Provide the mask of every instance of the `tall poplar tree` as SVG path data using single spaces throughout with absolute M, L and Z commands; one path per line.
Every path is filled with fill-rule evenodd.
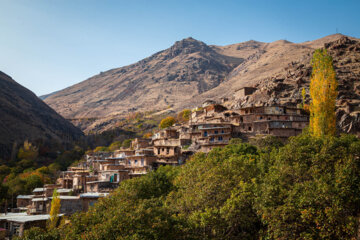
M 60 201 L 59 194 L 55 188 L 54 190 L 51 203 L 50 217 L 49 228 L 51 229 L 56 227 L 57 225 L 58 220 L 58 216 L 60 212 L 60 208 L 61 206 Z
M 310 131 L 312 135 L 318 137 L 328 135 L 335 135 L 336 131 L 336 121 L 335 108 L 337 93 L 338 95 L 337 89 L 338 83 L 336 79 L 336 74 L 333 67 L 332 57 L 327 53 L 326 49 L 319 49 L 314 52 L 312 62 L 312 71 L 310 87 L 311 102 L 310 107 Z

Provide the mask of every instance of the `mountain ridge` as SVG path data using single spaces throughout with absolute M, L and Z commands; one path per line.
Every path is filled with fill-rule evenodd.
M 316 48 L 323 47 L 325 43 L 341 39 L 345 35 L 335 34 L 318 39 L 301 43 L 293 43 L 286 40 L 280 40 L 269 43 L 260 42 L 252 40 L 223 46 L 209 45 L 190 37 L 176 42 L 169 48 L 158 52 L 136 63 L 126 66 L 105 71 L 84 81 L 60 91 L 46 98 L 44 101 L 66 118 L 86 118 L 90 117 L 105 118 L 121 115 L 136 111 L 159 111 L 169 108 L 175 111 L 198 106 L 207 99 L 219 100 L 224 97 L 234 100 L 237 90 L 242 87 L 255 86 L 269 78 L 286 73 L 286 69 L 291 63 L 307 61 Z

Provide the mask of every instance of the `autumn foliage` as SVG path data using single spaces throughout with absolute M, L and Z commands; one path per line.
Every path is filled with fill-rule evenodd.
M 159 128 L 164 129 L 173 125 L 173 123 L 174 125 L 176 121 L 174 117 L 168 116 L 170 117 L 167 117 L 161 120 L 160 125 L 159 123 Z
M 50 216 L 49 227 L 51 229 L 56 227 L 57 225 L 58 220 L 58 216 L 60 212 L 60 206 L 61 208 L 59 194 L 56 189 L 55 189 L 53 193 L 51 204 Z
M 332 57 L 328 55 L 326 49 L 320 49 L 315 51 L 312 61 L 312 73 L 310 87 L 311 102 L 310 107 L 310 131 L 312 135 L 317 137 L 321 136 L 330 135 L 334 135 L 336 131 L 336 126 L 335 105 L 337 94 L 338 94 L 337 89 L 338 84 L 336 78 L 336 74 L 333 67 L 332 61 Z

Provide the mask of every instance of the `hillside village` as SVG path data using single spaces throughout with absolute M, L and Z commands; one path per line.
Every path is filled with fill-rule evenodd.
M 87 211 L 95 202 L 111 193 L 124 180 L 141 176 L 163 165 L 181 165 L 192 155 L 197 152 L 207 153 L 213 148 L 226 146 L 232 138 L 240 138 L 246 141 L 254 137 L 272 135 L 283 139 L 297 135 L 308 125 L 309 115 L 302 109 L 285 106 L 257 106 L 242 108 L 235 110 L 229 110 L 222 105 L 207 100 L 202 107 L 193 109 L 189 121 L 182 124 L 175 124 L 154 134 L 150 139 L 137 138 L 132 141 L 130 148 L 117 150 L 112 152 L 92 152 L 85 155 L 85 159 L 76 166 L 69 167 L 66 171 L 60 173 L 55 184 L 48 184 L 40 188 L 35 188 L 32 195 L 17 195 L 17 208 L 11 212 L 0 215 L 0 227 L 6 229 L 9 236 L 22 235 L 24 230 L 34 226 L 45 227 L 49 216 L 54 189 L 57 189 L 61 203 L 60 213 L 64 215 L 70 215 L 78 211 Z M 249 90 L 244 89 L 244 96 Z

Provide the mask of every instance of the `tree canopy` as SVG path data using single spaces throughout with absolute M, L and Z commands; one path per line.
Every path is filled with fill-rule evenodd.
M 327 136 L 316 138 L 307 133 L 291 138 L 288 144 L 283 146 L 278 140 L 271 138 L 256 141 L 256 146 L 236 140 L 223 148 L 216 148 L 206 155 L 202 153 L 195 154 L 185 165 L 178 167 L 161 167 L 145 176 L 121 182 L 119 188 L 108 197 L 101 200 L 86 213 L 77 213 L 70 218 L 70 224 L 62 224 L 57 228 L 46 232 L 36 229 L 25 232 L 29 236 L 47 237 L 45 239 L 350 239 L 356 236 L 358 215 L 360 206 L 360 142 L 358 138 L 347 134 L 339 137 Z
M 159 123 L 159 128 L 164 129 L 173 125 L 173 123 L 174 125 L 176 121 L 174 117 L 170 116 L 167 117 L 161 120 L 160 125 Z

